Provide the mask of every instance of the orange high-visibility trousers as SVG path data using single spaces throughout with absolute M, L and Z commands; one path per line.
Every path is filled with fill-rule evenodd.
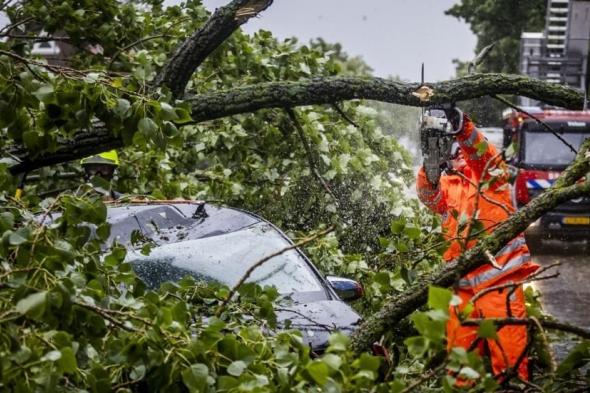
M 478 350 L 481 356 L 488 350 L 494 376 L 501 378 L 503 372 L 514 367 L 519 360 L 518 374 L 521 379 L 528 380 L 528 357 L 523 352 L 527 350 L 527 343 L 528 337 L 526 325 L 507 325 L 497 328 L 497 339 L 477 339 L 478 326 L 462 326 L 459 319 L 458 315 L 472 298 L 476 294 L 470 289 L 457 289 L 456 294 L 463 300 L 460 306 L 450 307 L 450 318 L 447 324 L 447 346 L 449 351 L 454 347 L 461 347 L 467 350 Z M 524 293 L 521 284 L 511 295 L 511 288 L 493 291 L 484 295 L 475 302 L 474 309 L 469 318 L 506 318 L 510 316 L 516 318 L 527 318 Z

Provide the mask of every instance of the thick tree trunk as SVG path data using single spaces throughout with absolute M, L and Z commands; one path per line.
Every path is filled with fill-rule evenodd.
M 274 82 L 242 87 L 230 90 L 197 96 L 191 100 L 193 119 L 197 122 L 233 115 L 253 112 L 260 109 L 308 105 L 329 104 L 344 100 L 359 99 L 366 99 L 412 106 L 425 106 L 433 104 L 446 103 L 476 98 L 488 95 L 507 94 L 526 96 L 550 104 L 571 109 L 581 109 L 583 105 L 583 94 L 576 90 L 563 86 L 519 75 L 497 74 L 476 74 L 453 80 L 435 83 L 425 83 L 432 89 L 434 94 L 428 102 L 422 102 L 413 93 L 421 86 L 417 83 L 406 83 L 378 78 L 338 77 L 322 78 L 293 82 Z
M 534 221 L 547 211 L 571 199 L 590 194 L 590 180 L 580 183 L 574 183 L 590 170 L 590 138 L 581 147 L 574 163 L 559 177 L 554 186 L 535 199 L 496 228 L 490 236 L 481 240 L 477 245 L 462 255 L 456 262 L 446 265 L 439 273 L 402 293 L 396 296 L 385 304 L 380 311 L 368 318 L 355 332 L 352 337 L 352 346 L 357 353 L 368 350 L 373 342 L 378 340 L 389 329 L 426 303 L 429 285 L 434 285 L 442 287 L 450 287 L 461 277 L 474 269 L 488 262 L 484 255 L 487 250 L 495 255 L 503 246 L 523 231 Z
M 170 89 L 174 97 L 178 98 L 182 96 L 190 78 L 203 61 L 233 33 L 238 27 L 267 8 L 272 4 L 272 0 L 235 0 L 225 6 L 217 9 L 205 25 L 180 45 L 154 80 L 156 86 L 166 85 Z
M 583 94 L 577 90 L 523 76 L 500 74 L 477 74 L 454 80 L 429 84 L 434 94 L 429 102 L 422 102 L 412 94 L 420 85 L 416 83 L 406 83 L 376 78 L 335 77 L 329 78 L 318 78 L 306 81 L 266 83 L 198 96 L 191 99 L 194 123 L 202 122 L 232 115 L 247 113 L 266 108 L 279 108 L 323 104 L 331 104 L 339 101 L 355 99 L 367 99 L 413 106 L 420 106 L 464 100 L 488 95 L 503 94 L 518 94 L 570 109 L 580 109 L 583 104 Z M 24 149 L 12 153 L 24 162 L 11 168 L 11 173 L 16 174 L 42 167 L 42 166 L 77 159 L 116 147 L 120 147 L 123 143 L 115 141 L 113 136 L 103 130 L 97 130 L 95 136 L 91 130 L 82 137 L 76 137 L 74 142 L 64 142 L 55 152 L 32 157 Z

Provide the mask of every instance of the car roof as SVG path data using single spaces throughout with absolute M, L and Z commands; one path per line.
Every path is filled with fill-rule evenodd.
M 125 245 L 130 245 L 132 233 L 137 230 L 144 236 L 160 244 L 207 237 L 236 231 L 265 220 L 251 213 L 237 209 L 215 205 L 203 202 L 183 201 L 147 201 L 145 202 L 123 202 L 109 203 L 107 211 L 107 220 L 111 225 L 111 235 L 106 244 L 110 245 L 114 240 Z

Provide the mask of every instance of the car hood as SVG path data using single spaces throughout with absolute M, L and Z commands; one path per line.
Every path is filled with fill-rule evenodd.
M 298 303 L 284 307 L 279 306 L 275 308 L 279 327 L 284 329 L 289 328 L 300 330 L 306 343 L 311 346 L 314 352 L 322 352 L 328 346 L 328 338 L 331 333 L 335 331 L 340 331 L 346 334 L 351 334 L 361 322 L 361 317 L 347 304 L 339 300 L 322 300 L 306 303 Z

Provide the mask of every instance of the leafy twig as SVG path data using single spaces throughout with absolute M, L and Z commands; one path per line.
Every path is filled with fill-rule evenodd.
M 337 205 L 341 205 L 339 201 L 326 182 L 319 172 L 317 166 L 317 161 L 309 144 L 306 137 L 303 129 L 296 115 L 295 111 L 291 108 L 286 108 L 285 110 L 293 123 L 296 129 L 301 140 L 307 155 L 309 166 L 310 164 L 310 170 L 315 176 L 326 191 L 332 198 Z
M 481 193 L 481 197 L 488 202 L 497 206 L 503 209 L 506 213 L 511 214 L 513 213 L 513 211 L 505 206 L 505 205 L 490 198 L 486 195 Z M 456 171 L 452 172 L 458 175 L 458 176 L 467 181 L 473 186 L 477 188 L 477 185 L 470 179 L 460 172 L 458 171 Z
M 117 315 L 137 320 L 148 326 L 153 326 L 152 322 L 146 319 L 118 310 L 107 309 L 86 303 L 82 302 L 75 301 L 74 304 L 92 311 L 100 315 L 115 325 L 120 327 L 125 330 L 132 332 L 137 332 L 137 329 L 126 325 L 122 322 L 113 317 L 113 315 Z
M 14 29 L 19 26 L 34 20 L 36 18 L 32 17 L 28 17 L 22 20 L 6 26 L 4 28 L 0 29 L 0 34 L 7 34 Z
M 344 112 L 342 108 L 339 107 L 337 103 L 334 103 L 331 105 L 336 112 L 346 121 L 350 124 L 354 126 L 355 128 L 360 129 L 360 126 L 355 122 Z
M 479 207 L 480 197 L 483 197 L 482 189 L 484 182 L 482 181 L 490 167 L 491 163 L 496 161 L 495 160 L 501 155 L 501 151 L 487 161 L 483 169 L 481 178 L 478 179 L 476 199 L 474 204 L 473 211 L 471 219 L 467 225 L 465 239 L 463 247 L 466 250 L 468 243 L 473 225 L 472 225 L 476 218 L 478 211 Z
M 125 51 L 137 45 L 147 41 L 159 38 L 173 37 L 171 35 L 165 34 L 158 34 L 156 35 L 155 35 L 144 37 L 135 41 L 135 42 L 131 43 L 120 49 L 112 56 L 106 68 L 108 70 L 112 69 L 111 68 L 113 63 L 120 54 Z

